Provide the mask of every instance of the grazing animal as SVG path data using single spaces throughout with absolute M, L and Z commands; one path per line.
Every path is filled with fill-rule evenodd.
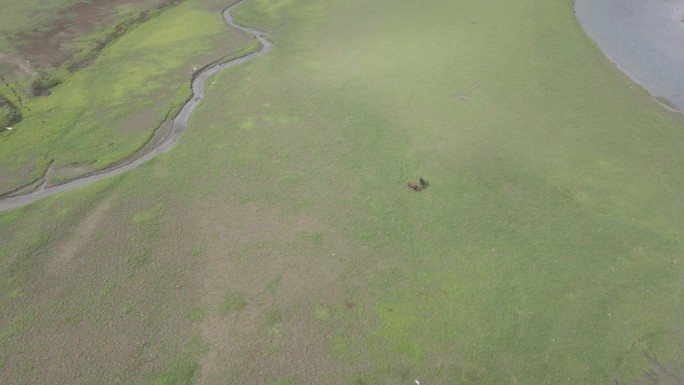
M 421 188 L 425 189 L 428 185 L 428 184 L 421 176 L 419 180 L 419 181 Z
M 421 191 L 421 188 L 412 182 L 408 182 L 408 187 L 413 190 L 416 191 Z

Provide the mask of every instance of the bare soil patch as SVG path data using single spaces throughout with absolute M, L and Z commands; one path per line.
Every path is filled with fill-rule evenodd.
M 656 357 L 648 354 L 646 355 L 651 364 L 651 368 L 644 373 L 642 378 L 635 383 L 638 385 L 677 385 L 684 384 L 684 362 L 678 361 L 663 362 Z M 684 345 L 682 348 L 682 352 L 684 352 Z M 620 383 L 615 381 L 616 385 Z
M 61 11 L 56 19 L 46 31 L 27 31 L 17 35 L 15 45 L 23 61 L 29 61 L 33 67 L 57 67 L 71 58 L 74 53 L 73 43 L 77 38 L 94 32 L 99 28 L 116 20 L 116 8 L 125 4 L 132 4 L 141 9 L 159 5 L 170 0 L 141 0 L 134 2 L 127 0 L 95 0 L 91 2 L 79 2 Z
M 79 223 L 71 236 L 57 248 L 55 255 L 47 260 L 45 266 L 47 275 L 52 275 L 62 277 L 70 270 L 68 266 L 72 258 L 89 243 L 94 232 L 102 223 L 112 206 L 111 200 L 107 200 L 100 204 Z
M 33 77 L 38 75 L 37 69 L 32 66 L 31 63 L 16 56 L 5 54 L 0 54 L 0 69 L 8 78 L 12 78 L 21 76 L 28 77 Z
M 195 260 L 188 258 L 180 228 L 173 225 L 156 227 L 160 238 L 154 239 L 130 222 L 135 212 L 148 208 L 154 202 L 144 201 L 128 202 L 126 197 L 112 195 L 95 204 L 73 221 L 74 226 L 56 234 L 57 242 L 44 253 L 32 256 L 31 278 L 22 285 L 23 295 L 5 305 L 0 326 L 6 327 L 6 321 L 27 318 L 21 331 L 7 340 L 3 351 L 13 353 L 3 358 L 0 384 L 43 384 L 146 383 L 149 374 L 162 370 L 178 356 L 193 330 L 184 310 L 191 306 L 196 295 L 195 282 L 189 280 Z M 132 256 L 145 255 L 141 263 L 131 263 Z M 108 238 L 103 234 L 116 234 L 116 238 Z M 141 246 L 141 236 L 149 243 Z
M 49 168 L 46 174 L 44 187 L 48 187 L 52 185 L 56 185 L 64 182 L 78 177 L 84 175 L 94 172 L 96 170 L 92 167 L 87 165 L 82 164 L 80 165 L 69 165 L 54 169 L 53 168 Z
M 331 354 L 330 346 L 336 328 L 315 318 L 316 305 L 336 304 L 345 293 L 341 281 L 346 269 L 345 259 L 355 254 L 336 231 L 318 218 L 305 214 L 293 216 L 282 215 L 278 210 L 251 203 L 229 203 L 216 210 L 199 210 L 204 213 L 213 212 L 211 216 L 196 217 L 190 221 L 199 233 L 216 235 L 206 246 L 203 269 L 197 272 L 197 281 L 202 283 L 202 305 L 208 312 L 201 326 L 203 340 L 207 345 L 208 351 L 202 362 L 197 384 L 249 383 L 268 383 L 291 376 L 304 383 L 312 383 L 325 377 L 325 384 L 345 383 L 351 373 Z M 223 316 L 217 311 L 226 293 L 237 293 L 245 299 L 246 306 L 242 310 Z M 309 242 L 301 234 L 325 232 L 325 241 L 319 244 Z

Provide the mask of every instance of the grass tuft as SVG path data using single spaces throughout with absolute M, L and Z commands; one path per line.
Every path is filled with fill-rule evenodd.
M 243 297 L 236 293 L 231 292 L 225 295 L 223 300 L 219 309 L 219 314 L 224 317 L 231 313 L 239 312 L 245 308 L 246 302 Z

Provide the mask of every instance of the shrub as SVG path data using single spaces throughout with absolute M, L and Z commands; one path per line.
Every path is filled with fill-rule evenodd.
M 45 96 L 50 94 L 50 89 L 61 83 L 61 79 L 60 79 L 50 72 L 46 71 L 42 71 L 39 75 L 37 79 L 33 82 L 31 87 L 31 91 L 34 96 Z

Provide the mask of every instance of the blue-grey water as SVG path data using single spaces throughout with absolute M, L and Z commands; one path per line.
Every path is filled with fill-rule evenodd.
M 575 10 L 577 18 L 587 34 L 592 38 L 603 51 L 607 57 L 636 82 L 640 84 L 652 94 L 666 99 L 680 111 L 684 113 L 684 21 L 684 0 L 575 0 Z

